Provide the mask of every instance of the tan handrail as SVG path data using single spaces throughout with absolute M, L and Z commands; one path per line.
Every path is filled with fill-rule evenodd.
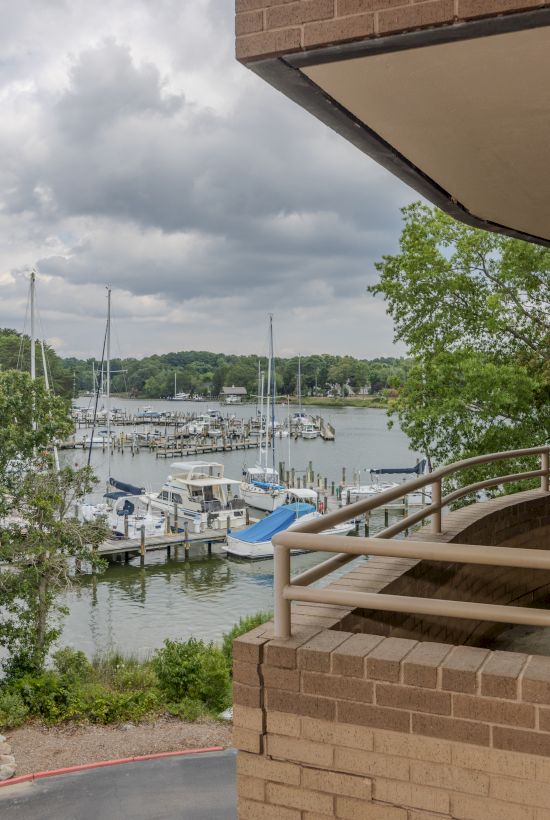
M 275 633 L 279 638 L 290 635 L 290 600 L 312 600 L 310 594 L 329 596 L 329 590 L 305 590 L 306 586 L 361 555 L 373 554 L 412 557 L 411 547 L 396 546 L 397 542 L 378 546 L 382 539 L 389 539 L 431 515 L 433 532 L 441 532 L 441 513 L 443 508 L 460 498 L 488 487 L 540 477 L 542 491 L 549 492 L 550 445 L 482 455 L 446 465 L 428 474 L 364 500 L 346 506 L 315 521 L 296 526 L 291 532 L 278 533 L 273 539 L 275 566 Z M 432 504 L 380 532 L 376 539 L 350 539 L 340 536 L 322 535 L 324 531 L 395 500 L 432 484 Z M 441 488 L 443 478 L 465 469 L 495 461 L 541 455 L 541 468 L 479 481 L 454 491 L 442 497 Z M 290 582 L 290 549 L 332 552 L 340 550 L 338 554 L 297 576 Z M 443 552 L 441 544 L 432 543 L 419 558 L 431 556 L 428 560 L 461 560 L 447 556 L 458 553 L 449 550 L 448 544 Z M 497 550 L 492 555 L 496 565 L 523 566 L 527 564 L 510 564 L 503 561 L 503 553 L 497 548 L 477 548 L 462 555 L 471 557 L 465 562 L 484 563 L 474 559 L 481 549 Z M 416 602 L 412 611 L 421 613 L 424 599 L 409 599 Z M 393 599 L 396 605 L 403 606 L 401 596 L 385 596 Z M 525 554 L 538 551 L 522 550 L 522 559 L 529 560 Z M 550 568 L 545 565 L 539 563 L 536 568 Z M 510 622 L 527 624 L 525 620 Z M 508 561 L 513 560 L 507 549 Z M 311 534 L 317 536 L 313 542 L 310 538 Z M 349 592 L 352 597 L 360 594 Z M 464 614 L 454 617 L 468 617 Z

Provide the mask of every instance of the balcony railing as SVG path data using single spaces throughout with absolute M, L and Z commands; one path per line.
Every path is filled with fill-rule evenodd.
M 313 589 L 308 586 L 360 556 L 375 555 L 492 566 L 550 570 L 550 554 L 542 550 L 509 548 L 408 540 L 388 540 L 430 516 L 433 533 L 441 533 L 443 509 L 460 498 L 491 487 L 540 477 L 541 492 L 549 492 L 550 445 L 482 455 L 444 466 L 428 474 L 328 514 L 317 520 L 278 534 L 272 538 L 274 549 L 274 604 L 275 637 L 286 638 L 291 635 L 291 600 L 375 610 L 540 626 L 550 626 L 550 611 L 527 608 L 345 590 Z M 432 492 L 431 503 L 381 531 L 376 537 L 354 538 L 322 534 L 324 530 L 386 505 L 430 484 Z M 491 462 L 533 456 L 540 455 L 541 469 L 509 474 L 473 483 L 442 496 L 443 479 L 470 468 Z M 337 554 L 292 579 L 290 572 L 291 550 L 333 552 Z

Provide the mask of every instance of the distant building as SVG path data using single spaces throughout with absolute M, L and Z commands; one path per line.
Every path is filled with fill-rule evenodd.
M 245 387 L 232 385 L 231 387 L 226 386 L 222 387 L 221 398 L 227 403 L 238 403 L 247 396 L 247 391 Z

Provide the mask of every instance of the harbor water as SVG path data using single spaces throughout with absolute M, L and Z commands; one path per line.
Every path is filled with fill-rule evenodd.
M 60 643 L 84 650 L 88 655 L 116 648 L 145 657 L 161 645 L 165 638 L 173 639 L 194 637 L 217 641 L 241 616 L 272 608 L 273 564 L 271 560 L 252 562 L 227 559 L 218 544 L 209 556 L 205 547 L 201 554 L 186 561 L 183 548 L 173 550 L 169 559 L 164 552 L 148 553 L 143 567 L 138 558 L 126 564 L 111 564 L 103 574 L 83 577 L 83 581 L 67 592 L 63 602 L 68 608 Z M 409 442 L 397 425 L 388 431 L 386 411 L 356 408 L 311 408 L 307 412 L 321 413 L 336 429 L 336 441 L 280 439 L 276 441 L 276 467 L 280 461 L 302 474 L 311 460 L 315 473 L 337 483 L 341 481 L 343 466 L 349 482 L 360 474 L 362 483 L 368 483 L 368 469 L 384 466 L 412 466 L 419 455 L 409 449 Z M 111 457 L 111 475 L 123 481 L 158 491 L 170 471 L 170 460 L 156 459 L 154 453 L 144 449 L 134 455 L 128 449 L 122 454 L 115 451 Z M 248 405 L 225 407 L 216 403 L 149 402 L 153 409 L 200 413 L 212 408 L 246 419 L 255 414 L 255 407 Z M 257 450 L 213 454 L 206 459 L 224 463 L 226 476 L 240 479 L 243 466 L 256 463 Z M 91 462 L 99 479 L 98 496 L 103 491 L 107 477 L 107 453 L 94 447 Z M 297 572 L 324 560 L 321 553 L 292 557 L 292 570 Z M 84 464 L 89 454 L 85 450 L 68 450 L 61 453 L 65 463 Z M 115 399 L 113 405 L 137 414 L 147 402 Z M 284 422 L 287 408 L 277 407 L 277 418 Z

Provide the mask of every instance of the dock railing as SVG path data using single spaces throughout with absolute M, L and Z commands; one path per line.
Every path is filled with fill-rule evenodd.
M 541 491 L 549 492 L 550 445 L 486 454 L 443 466 L 428 474 L 325 515 L 321 518 L 275 535 L 272 540 L 274 548 L 274 617 L 275 637 L 285 639 L 291 635 L 291 601 L 300 601 L 385 611 L 541 626 L 550 626 L 550 611 L 518 607 L 345 590 L 311 589 L 310 585 L 358 557 L 371 555 L 442 561 L 447 562 L 550 570 L 550 554 L 542 550 L 496 547 L 409 540 L 388 540 L 429 517 L 434 533 L 442 533 L 442 510 L 456 500 L 484 489 L 510 483 L 539 478 Z M 327 535 L 323 531 L 372 511 L 431 484 L 431 503 L 378 533 L 376 537 L 354 537 Z M 508 474 L 476 482 L 442 495 L 443 479 L 470 468 L 496 461 L 530 457 L 540 455 L 540 469 Z M 291 550 L 333 552 L 337 554 L 291 579 Z

